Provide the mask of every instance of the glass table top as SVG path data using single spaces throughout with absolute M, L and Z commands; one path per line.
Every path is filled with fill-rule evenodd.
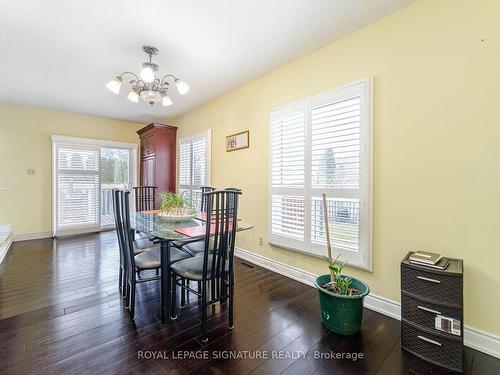
M 173 240 L 180 241 L 193 239 L 175 231 L 176 230 L 189 227 L 200 226 L 205 226 L 205 221 L 196 218 L 187 221 L 175 222 L 170 221 L 155 213 L 133 212 L 130 215 L 130 223 L 132 228 L 138 232 L 146 233 L 149 237 L 154 237 L 166 240 Z M 253 225 L 238 220 L 238 232 L 246 230 L 252 229 Z

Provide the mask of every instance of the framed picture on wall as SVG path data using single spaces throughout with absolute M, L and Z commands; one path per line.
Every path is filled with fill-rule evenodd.
M 226 137 L 226 152 L 234 151 L 242 149 L 249 148 L 249 132 L 248 130 L 239 133 L 227 136 Z

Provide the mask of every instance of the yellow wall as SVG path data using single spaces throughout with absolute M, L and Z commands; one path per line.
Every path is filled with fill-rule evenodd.
M 138 142 L 137 130 L 145 125 L 140 124 L 95 117 L 86 116 L 4 103 L 0 103 L 0 186 L 15 186 L 14 190 L 0 192 L 0 224 L 7 223 L 12 224 L 15 235 L 29 233 L 50 232 L 52 228 L 52 156 L 51 135 L 55 134 L 60 135 L 111 140 L 127 142 Z M 35 168 L 37 173 L 33 176 L 26 174 L 26 168 Z
M 374 232 L 373 273 L 350 269 L 349 273 L 365 280 L 371 287 L 374 294 L 399 301 L 399 262 L 409 249 L 435 250 L 465 260 L 465 324 L 499 335 L 500 287 L 500 28 L 500 0 L 422 0 L 242 87 L 178 119 L 180 136 L 212 128 L 212 184 L 217 187 L 240 186 L 243 190 L 241 213 L 244 219 L 255 224 L 255 230 L 240 236 L 240 247 L 273 259 L 318 274 L 327 273 L 326 265 L 318 259 L 267 245 L 259 246 L 258 238 L 268 238 L 268 117 L 270 109 L 368 76 L 374 76 Z M 225 153 L 224 136 L 250 129 L 251 149 Z

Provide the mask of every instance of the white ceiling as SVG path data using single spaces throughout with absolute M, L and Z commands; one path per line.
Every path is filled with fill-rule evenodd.
M 163 121 L 187 112 L 209 101 L 369 23 L 381 18 L 415 0 L 116 0 L 0 0 L 0 101 L 29 105 L 140 122 Z M 125 99 L 129 91 L 125 83 L 119 96 L 114 96 L 104 85 L 114 76 L 124 71 L 139 72 L 141 62 L 147 60 L 141 49 L 143 45 L 155 45 L 161 53 L 152 60 L 160 65 L 160 74 L 172 73 L 188 83 L 192 90 L 186 95 L 171 94 L 175 105 L 165 108 L 159 106 L 151 107 L 142 100 L 136 105 Z

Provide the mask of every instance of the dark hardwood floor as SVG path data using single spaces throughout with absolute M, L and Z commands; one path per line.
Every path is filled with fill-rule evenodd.
M 228 332 L 226 305 L 218 306 L 210 310 L 209 341 L 206 345 L 200 341 L 201 324 L 196 300 L 192 299 L 173 325 L 163 326 L 158 322 L 159 292 L 157 282 L 138 285 L 137 319 L 133 324 L 122 306 L 117 290 L 118 256 L 116 236 L 113 232 L 54 240 L 38 240 L 14 244 L 0 270 L 0 373 L 5 374 L 112 374 L 116 373 L 239 374 L 440 374 L 448 373 L 400 350 L 400 322 L 365 308 L 363 329 L 360 334 L 348 337 L 332 334 L 320 324 L 317 292 L 313 288 L 258 267 L 236 260 L 235 329 Z M 500 360 L 466 348 L 466 374 L 500 374 Z M 332 352 L 341 353 L 363 353 L 363 359 L 327 359 Z M 220 357 L 239 353 L 240 358 L 225 359 Z M 145 359 L 153 355 L 157 359 Z

